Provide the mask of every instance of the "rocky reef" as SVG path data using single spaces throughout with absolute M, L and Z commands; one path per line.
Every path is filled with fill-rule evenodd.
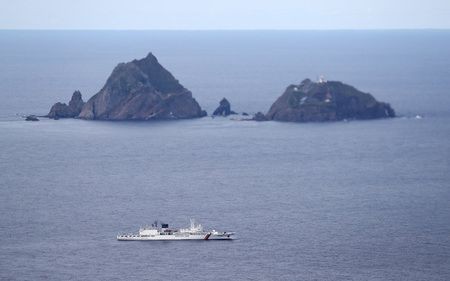
M 115 68 L 102 89 L 90 99 L 83 107 L 78 117 L 83 119 L 100 120 L 155 120 L 184 119 L 202 117 L 207 115 L 192 96 L 191 92 L 182 86 L 173 76 L 170 72 L 160 65 L 156 57 L 150 52 L 148 56 L 142 59 L 120 64 Z
M 236 114 L 236 112 L 232 111 L 230 102 L 225 98 L 224 98 L 220 101 L 219 106 L 213 113 L 213 116 L 228 116 L 232 114 Z
M 349 85 L 336 81 L 322 81 L 316 82 L 306 79 L 298 85 L 290 85 L 280 97 L 274 102 L 266 116 L 267 120 L 294 122 L 335 121 L 347 119 L 370 119 L 395 117 L 395 112 L 388 103 L 380 102 L 375 99 L 372 95 L 360 91 Z
M 75 91 L 73 94 L 71 99 L 68 105 L 64 103 L 58 102 L 53 105 L 50 110 L 46 117 L 54 119 L 65 118 L 72 118 L 77 117 L 80 113 L 85 103 L 83 102 L 82 97 L 80 91 Z

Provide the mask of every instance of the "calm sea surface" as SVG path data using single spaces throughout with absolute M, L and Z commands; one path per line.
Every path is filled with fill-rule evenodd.
M 450 280 L 450 31 L 219 32 L 93 31 L 0 31 L 0 280 Z M 222 97 L 227 97 L 237 112 L 266 111 L 288 85 L 324 74 L 329 80 L 341 80 L 390 103 L 401 117 L 389 120 L 301 124 L 270 122 L 240 122 L 223 118 L 162 122 L 110 122 L 71 120 L 24 122 L 19 116 L 23 114 L 46 114 L 53 102 L 69 100 L 73 91 L 79 89 L 86 100 L 99 90 L 116 64 L 145 56 L 150 51 L 191 91 L 201 106 L 211 113 Z M 119 242 L 114 238 L 119 231 L 131 232 L 158 219 L 180 227 L 187 226 L 191 217 L 212 228 L 237 231 L 236 241 L 186 242 Z

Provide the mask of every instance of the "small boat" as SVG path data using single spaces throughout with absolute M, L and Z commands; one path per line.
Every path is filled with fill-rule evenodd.
M 184 228 L 179 229 L 169 228 L 169 225 L 165 223 L 159 223 L 157 221 L 149 227 L 141 227 L 137 234 L 117 234 L 117 240 L 122 241 L 149 241 L 158 240 L 156 241 L 167 240 L 232 240 L 233 238 L 234 232 L 230 232 L 218 231 L 214 230 L 208 231 L 204 230 L 201 224 L 196 224 L 195 220 L 191 219 L 189 228 Z

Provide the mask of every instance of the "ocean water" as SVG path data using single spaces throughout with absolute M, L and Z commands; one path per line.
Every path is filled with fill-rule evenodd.
M 425 31 L 286 31 L 206 32 L 130 31 L 0 31 L 0 248 L 0 280 L 450 280 L 450 91 L 450 31 Z M 400 118 L 384 120 L 297 124 L 274 122 L 240 122 L 221 117 L 169 122 L 110 122 L 70 120 L 23 122 L 21 114 L 45 114 L 55 101 L 67 102 L 74 90 L 80 89 L 86 100 L 100 89 L 117 63 L 143 57 L 150 51 L 190 90 L 203 108 L 211 113 L 222 97 L 227 97 L 236 111 L 265 112 L 289 84 L 323 75 L 332 80 L 341 80 L 373 94 L 377 99 L 392 103 Z M 117 232 L 131 232 L 158 219 L 181 228 L 189 223 L 189 218 L 195 218 L 207 227 L 237 232 L 235 241 L 190 242 L 120 242 L 115 239 Z

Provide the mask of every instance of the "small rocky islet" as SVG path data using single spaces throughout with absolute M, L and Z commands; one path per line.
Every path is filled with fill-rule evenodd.
M 72 95 L 72 97 L 68 105 L 64 103 L 58 102 L 53 105 L 50 110 L 46 117 L 54 119 L 65 118 L 73 118 L 78 117 L 85 103 L 84 102 L 81 95 L 80 91 L 75 91 Z
M 213 113 L 213 116 L 226 116 L 238 114 L 232 110 L 231 109 L 231 105 L 229 101 L 225 98 L 223 98 L 219 103 L 219 105 L 215 110 Z
M 113 121 L 130 120 L 170 120 L 200 118 L 207 115 L 194 98 L 191 92 L 179 83 L 172 74 L 161 65 L 153 54 L 149 53 L 145 58 L 117 65 L 101 90 L 85 103 L 79 90 L 74 92 L 68 105 L 60 102 L 53 105 L 46 117 L 54 119 L 67 118 L 77 118 L 89 120 L 109 120 Z M 389 104 L 377 101 L 371 94 L 362 92 L 351 86 L 337 81 L 327 81 L 320 79 L 316 83 L 307 78 L 298 85 L 289 85 L 285 91 L 272 105 L 266 114 L 259 112 L 254 114 L 253 118 L 243 120 L 265 121 L 306 122 L 319 122 L 355 119 L 367 119 L 390 118 L 395 117 L 395 112 Z M 231 103 L 224 97 L 211 116 L 227 116 L 238 113 L 231 110 Z

